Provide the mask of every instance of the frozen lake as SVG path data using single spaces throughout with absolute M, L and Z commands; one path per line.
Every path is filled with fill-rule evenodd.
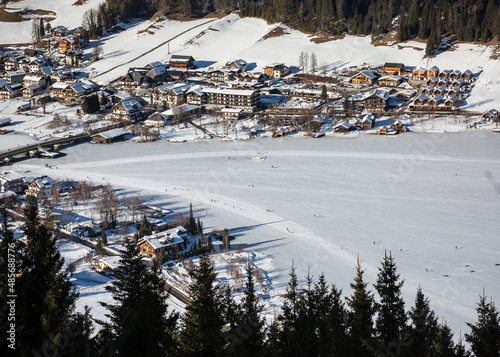
M 191 201 L 195 212 L 204 223 L 205 230 L 227 227 L 237 238 L 235 242 L 273 257 L 283 288 L 287 281 L 289 268 L 293 258 L 300 277 L 305 275 L 309 266 L 315 278 L 324 271 L 328 281 L 336 283 L 348 295 L 352 294 L 349 285 L 354 276 L 356 258 L 359 253 L 367 281 L 373 284 L 385 250 L 392 251 L 405 284 L 403 291 L 409 309 L 420 284 L 438 315 L 448 321 L 456 333 L 468 331 L 465 322 L 476 321 L 475 306 L 484 286 L 487 295 L 500 303 L 500 242 L 499 238 L 500 190 L 500 135 L 485 131 L 471 131 L 458 134 L 406 134 L 396 137 L 359 136 L 352 138 L 300 138 L 266 139 L 243 142 L 203 142 L 176 144 L 163 141 L 146 144 L 127 142 L 110 145 L 83 144 L 63 150 L 69 155 L 56 160 L 35 159 L 19 163 L 20 167 L 56 177 L 90 178 L 96 183 L 108 182 L 131 193 L 139 192 L 151 202 L 186 214 Z M 43 168 L 47 162 L 53 169 Z

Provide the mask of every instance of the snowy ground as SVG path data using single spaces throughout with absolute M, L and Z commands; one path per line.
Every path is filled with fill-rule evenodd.
M 249 70 L 261 71 L 265 65 L 274 62 L 283 62 L 290 66 L 297 66 L 300 52 L 310 54 L 315 53 L 320 67 L 327 65 L 328 72 L 345 70 L 353 66 L 368 64 L 372 66 L 382 65 L 386 62 L 401 62 L 408 66 L 429 68 L 435 64 L 441 69 L 457 69 L 463 71 L 469 69 L 480 76 L 464 108 L 474 111 L 482 111 L 500 107 L 500 81 L 497 77 L 498 60 L 491 59 L 495 49 L 492 45 L 458 44 L 451 49 L 432 57 L 424 57 L 425 43 L 414 41 L 388 46 L 372 46 L 370 36 L 363 37 L 347 36 L 343 39 L 316 44 L 311 41 L 311 36 L 278 24 L 268 24 L 263 20 L 252 18 L 241 18 L 236 14 L 231 14 L 221 19 L 202 19 L 184 22 L 161 19 L 157 22 L 137 21 L 127 25 L 125 31 L 102 38 L 99 42 L 103 45 L 104 51 L 102 59 L 83 69 L 98 82 L 107 83 L 124 74 L 129 67 L 142 66 L 154 61 L 167 61 L 171 54 L 192 55 L 196 60 L 196 65 L 200 68 L 216 67 L 241 57 L 249 63 Z M 41 8 L 56 11 L 58 15 L 51 25 L 65 25 L 71 28 L 81 24 L 81 17 L 86 9 L 97 6 L 96 0 L 87 1 L 84 6 L 72 6 L 61 0 L 47 3 L 39 0 L 31 1 L 24 0 L 8 6 L 23 8 Z M 0 23 L 2 34 L 2 43 L 29 42 L 31 28 L 29 21 L 20 23 Z M 285 34 L 279 37 L 265 36 L 277 26 L 282 26 L 285 30 Z M 96 43 L 92 42 L 86 51 L 89 52 Z
M 66 149 L 68 156 L 55 160 L 34 159 L 19 164 L 25 169 L 54 176 L 88 179 L 125 188 L 131 193 L 139 192 L 152 204 L 158 204 L 174 211 L 186 213 L 190 202 L 207 229 L 227 227 L 236 238 L 235 243 L 272 258 L 277 272 L 275 289 L 285 288 L 292 259 L 298 267 L 299 276 L 304 277 L 309 266 L 313 275 L 325 272 L 328 280 L 336 283 L 349 295 L 356 257 L 359 253 L 368 281 L 374 284 L 379 263 L 387 249 L 395 256 L 401 275 L 406 281 L 403 292 L 409 306 L 412 302 L 417 288 L 421 286 L 440 316 L 448 321 L 456 333 L 467 330 L 465 322 L 475 320 L 475 304 L 484 286 L 487 295 L 498 301 L 500 294 L 500 245 L 497 238 L 500 165 L 498 134 L 485 131 L 468 131 L 456 134 L 423 134 L 413 133 L 387 138 L 363 135 L 341 138 L 291 138 L 225 142 L 214 141 L 179 144 L 163 141 L 146 144 L 127 142 L 110 145 L 81 145 Z M 267 160 L 252 160 L 255 156 L 267 157 Z M 45 168 L 44 164 L 55 165 L 53 169 Z

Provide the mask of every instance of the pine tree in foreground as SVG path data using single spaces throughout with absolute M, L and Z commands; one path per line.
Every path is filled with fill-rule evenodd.
M 397 272 L 397 267 L 391 253 L 387 256 L 386 252 L 378 273 L 376 284 L 374 286 L 380 298 L 380 302 L 377 305 L 378 314 L 376 320 L 377 346 L 378 352 L 387 354 L 391 351 L 404 354 L 406 353 L 402 348 L 402 343 L 403 335 L 406 330 L 406 324 L 407 318 L 404 307 L 404 302 L 401 291 L 404 281 L 400 281 L 400 276 Z
M 115 273 L 117 279 L 106 289 L 112 293 L 114 304 L 100 302 L 105 307 L 109 310 L 107 316 L 111 322 L 101 324 L 105 325 L 98 335 L 101 350 L 100 354 L 104 356 L 110 355 L 127 356 L 160 356 L 175 350 L 175 342 L 173 337 L 178 317 L 175 313 L 168 313 L 167 298 L 168 294 L 165 288 L 165 281 L 161 274 L 161 267 L 155 260 L 152 267 L 148 269 L 140 257 L 138 247 L 132 242 L 126 243 L 126 251 L 120 262 L 121 269 Z
M 303 326 L 299 326 L 300 298 L 300 294 L 297 275 L 296 274 L 296 267 L 292 265 L 289 275 L 290 277 L 282 305 L 282 314 L 278 317 L 281 327 L 279 341 L 283 356 L 295 356 L 299 354 L 301 346 L 300 328 Z
M 437 332 L 433 341 L 433 350 L 431 354 L 432 357 L 455 357 L 455 347 L 453 339 L 453 333 L 447 324 L 444 322 L 438 326 Z
M 222 296 L 219 287 L 214 284 L 217 274 L 213 263 L 210 257 L 206 255 L 201 255 L 199 261 L 199 266 L 193 265 L 189 268 L 188 272 L 193 282 L 189 289 L 189 293 L 190 301 L 186 308 L 186 312 L 183 318 L 182 328 L 179 338 L 180 349 L 183 356 L 189 357 L 206 356 L 223 356 L 225 343 L 223 336 L 223 331 L 224 321 L 221 311 L 221 306 Z
M 364 272 L 361 268 L 359 257 L 358 256 L 354 283 L 349 284 L 353 290 L 353 294 L 347 300 L 347 304 L 349 308 L 348 318 L 350 329 L 351 346 L 350 347 L 350 355 L 363 356 L 370 356 L 373 345 L 373 338 L 374 334 L 373 319 L 375 311 L 375 301 L 372 293 L 367 290 L 368 283 L 364 282 L 363 276 Z
M 408 356 L 413 357 L 430 356 L 432 349 L 432 343 L 436 336 L 438 328 L 438 320 L 434 312 L 430 307 L 429 299 L 424 296 L 421 288 L 418 288 L 415 300 L 415 305 L 410 308 L 409 315 L 411 322 L 411 326 L 409 327 L 408 338 L 409 343 Z
M 243 357 L 248 357 L 257 356 L 262 354 L 264 335 L 264 323 L 260 314 L 262 307 L 259 303 L 258 297 L 256 293 L 254 280 L 255 268 L 249 260 L 245 267 L 247 278 L 245 283 L 244 296 L 241 304 L 239 308 L 239 313 L 237 325 L 232 335 L 234 342 L 234 347 L 231 351 L 232 355 Z
M 25 221 L 25 233 L 27 240 L 26 250 L 21 263 L 21 275 L 16 282 L 17 297 L 16 305 L 17 343 L 19 355 L 24 356 L 31 356 L 36 352 L 41 353 L 62 353 L 66 345 L 66 340 L 71 337 L 65 333 L 69 325 L 77 295 L 67 274 L 62 271 L 64 261 L 59 252 L 51 229 L 40 223 L 36 198 L 32 196 L 27 196 L 24 209 Z
M 496 357 L 500 356 L 500 319 L 498 310 L 497 310 L 493 301 L 487 302 L 486 297 L 483 293 L 477 306 L 476 311 L 478 316 L 478 320 L 475 324 L 467 323 L 472 332 L 465 334 L 465 339 L 471 346 L 472 351 L 476 357 Z

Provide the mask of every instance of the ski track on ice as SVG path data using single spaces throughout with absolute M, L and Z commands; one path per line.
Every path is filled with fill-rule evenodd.
M 351 152 L 297 151 L 266 151 L 265 155 L 273 158 L 288 157 L 304 157 L 347 158 L 373 159 L 384 160 L 400 160 L 402 161 L 411 159 L 417 161 L 455 162 L 462 163 L 478 162 L 499 165 L 500 160 L 478 160 L 477 158 L 469 159 L 461 159 L 438 155 L 424 155 L 421 151 L 417 151 L 413 154 L 397 154 L 387 153 L 383 154 L 377 153 Z M 180 160 L 202 158 L 226 157 L 250 159 L 255 155 L 255 151 L 219 151 L 217 152 L 203 152 L 167 154 L 163 154 L 133 157 L 132 158 L 114 159 L 83 163 L 67 164 L 65 167 L 78 169 L 85 168 L 105 166 L 112 166 L 142 162 L 153 162 L 169 160 Z M 415 154 L 415 158 L 411 157 Z

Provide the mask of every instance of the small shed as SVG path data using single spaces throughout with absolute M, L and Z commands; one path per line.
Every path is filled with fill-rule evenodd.
M 130 134 L 129 133 L 128 131 L 122 128 L 118 128 L 97 134 L 92 137 L 92 142 L 97 143 L 102 143 L 106 144 L 113 143 L 119 141 L 124 140 L 126 135 Z
M 9 118 L 0 118 L 0 127 L 10 126 L 9 125 L 11 124 L 12 120 Z

